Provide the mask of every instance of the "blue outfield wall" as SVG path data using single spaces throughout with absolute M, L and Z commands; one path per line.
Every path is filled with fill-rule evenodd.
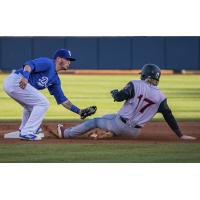
M 179 70 L 183 69 L 190 70 L 200 70 L 200 37 L 140 37 L 0 37 L 0 70 L 9 71 L 21 67 L 26 60 L 33 59 L 39 57 L 52 57 L 53 52 L 57 49 L 62 48 L 69 48 L 72 52 L 73 56 L 77 58 L 77 61 L 73 63 L 71 69 L 138 69 L 146 63 L 154 63 L 158 65 L 163 69 L 170 69 Z

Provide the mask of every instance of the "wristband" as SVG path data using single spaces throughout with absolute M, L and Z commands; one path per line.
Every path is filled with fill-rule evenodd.
M 72 105 L 70 109 L 72 112 L 79 114 L 80 113 L 80 109 L 74 105 Z
M 27 79 L 28 81 L 30 74 L 30 72 L 26 71 L 23 71 L 23 77 Z

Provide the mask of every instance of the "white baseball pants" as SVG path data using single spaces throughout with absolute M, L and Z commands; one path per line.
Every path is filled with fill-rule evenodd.
M 19 128 L 21 130 L 21 134 L 28 134 L 32 133 L 35 134 L 41 124 L 46 112 L 47 112 L 49 106 L 49 102 L 47 98 L 41 93 L 36 89 L 29 84 L 27 84 L 26 88 L 22 90 L 19 86 L 19 83 L 21 79 L 21 75 L 19 74 L 11 73 L 4 81 L 4 89 L 7 94 L 21 105 L 24 109 L 21 124 Z

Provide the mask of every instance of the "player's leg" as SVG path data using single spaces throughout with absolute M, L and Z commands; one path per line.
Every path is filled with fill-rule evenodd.
M 25 125 L 28 120 L 29 116 L 30 116 L 32 108 L 31 110 L 27 108 L 27 106 L 21 102 L 14 98 L 13 94 L 12 96 L 13 91 L 15 91 L 15 88 L 19 86 L 17 86 L 18 84 L 18 75 L 12 74 L 10 74 L 4 81 L 4 90 L 11 98 L 17 102 L 24 108 L 22 116 L 21 124 L 17 132 L 16 130 L 16 133 L 19 134 L 21 130 Z
M 74 137 L 80 135 L 81 135 L 90 130 L 96 128 L 96 123 L 94 119 L 89 119 L 91 120 L 88 120 L 78 125 L 68 128 L 64 128 L 63 133 L 64 138 Z
M 4 85 L 3 83 L 4 89 L 4 90 L 8 95 L 9 96 L 14 100 L 17 102 L 24 108 L 22 116 L 21 124 L 19 128 L 19 131 L 23 128 L 27 121 L 30 115 L 31 111 L 28 110 L 26 105 L 14 98 L 16 97 L 13 94 L 13 93 L 19 85 L 19 75 L 13 73 L 11 74 L 4 80 Z
M 121 120 L 119 115 L 115 114 L 110 114 L 112 115 L 106 115 L 101 118 L 98 118 L 96 119 L 97 127 L 107 131 L 109 131 L 113 133 L 118 136 L 120 135 L 127 136 L 135 137 L 139 134 L 141 129 L 136 128 L 132 127 L 130 127 Z
M 27 122 L 31 114 L 32 108 L 29 108 L 28 110 L 28 108 L 24 106 L 22 117 L 21 124 L 19 128 L 20 132 L 21 131 Z
M 19 132 L 21 132 L 22 128 L 23 129 L 27 122 L 30 116 L 33 109 L 33 107 L 25 105 L 23 105 L 23 104 L 19 102 L 23 107 L 24 108 L 23 111 L 22 117 L 21 124 L 19 128 Z M 37 127 L 39 128 L 36 130 L 36 133 L 43 137 L 44 137 L 44 133 L 42 133 L 42 131 L 41 127 Z
M 47 110 L 48 110 L 49 104 L 49 102 L 44 95 L 39 92 L 34 88 L 32 86 L 28 85 L 27 88 L 29 94 L 29 98 L 25 100 L 27 105 L 30 106 L 32 106 L 32 110 L 28 119 L 25 125 L 21 130 L 21 134 L 35 134 L 40 126 Z
M 97 118 L 92 119 L 73 127 L 65 129 L 64 133 L 64 137 L 67 138 L 77 136 L 85 133 L 95 128 L 99 128 L 103 130 L 112 132 L 115 135 L 121 135 L 125 136 L 134 137 L 138 136 L 141 130 L 141 129 L 136 128 L 127 126 L 124 122 L 122 122 L 119 116 L 115 114 L 110 114 L 108 115 L 104 115 L 103 117 Z
M 33 109 L 33 107 L 23 106 L 24 108 L 22 116 L 21 124 L 19 128 L 19 134 L 21 131 L 25 126 L 30 116 Z M 42 128 L 40 127 L 39 126 L 35 133 L 39 136 L 43 138 L 44 137 L 44 133 L 42 132 Z
M 33 108 L 24 104 L 21 102 L 20 102 L 16 99 L 11 96 L 13 94 L 11 93 L 7 93 L 11 98 L 17 102 L 23 107 L 23 111 L 22 116 L 21 123 L 17 132 L 16 130 L 16 134 L 18 131 L 18 135 L 20 133 L 22 129 L 25 125 L 27 122 L 29 118 Z M 38 134 L 41 130 L 40 126 L 37 131 Z M 41 135 L 44 137 L 43 135 L 45 134 Z
M 25 114 L 26 116 L 23 115 L 22 123 L 20 128 L 21 132 L 21 135 L 27 135 L 36 134 L 41 124 L 45 114 L 48 109 L 49 105 L 49 101 L 40 93 L 36 91 L 32 91 L 32 92 L 29 96 L 29 98 L 25 100 L 21 98 L 26 96 L 27 94 L 27 92 L 25 96 L 22 95 L 24 94 L 20 94 L 20 97 L 17 93 L 13 93 L 14 96 L 15 94 L 15 98 L 19 101 L 19 97 L 22 102 L 23 101 L 26 101 L 26 103 L 33 107 L 32 111 L 28 112 L 30 111 L 25 110 Z M 29 88 L 29 90 L 33 90 L 31 89 Z
M 85 133 L 95 128 L 100 128 L 104 130 L 113 132 L 115 134 L 119 134 L 118 128 L 116 125 L 116 119 L 115 121 L 116 115 L 114 114 L 109 114 L 111 115 L 106 115 L 102 117 L 98 118 L 95 118 L 84 122 L 76 126 L 65 129 L 63 134 L 65 138 L 74 137 Z
M 21 78 L 19 75 L 15 74 L 11 74 L 4 82 L 4 89 L 9 96 L 10 96 L 22 105 L 25 105 L 33 108 L 31 113 L 26 123 L 22 129 L 21 132 L 22 135 L 29 134 L 35 134 L 41 124 L 45 114 L 48 109 L 49 105 L 49 102 L 44 95 L 43 95 L 29 84 L 27 86 L 24 90 L 19 87 L 19 82 Z

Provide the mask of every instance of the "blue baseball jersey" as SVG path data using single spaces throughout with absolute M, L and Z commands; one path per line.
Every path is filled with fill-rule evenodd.
M 60 104 L 67 100 L 67 98 L 64 94 L 61 87 L 61 82 L 58 75 L 56 71 L 56 68 L 54 60 L 45 57 L 41 57 L 36 59 L 25 62 L 23 66 L 28 65 L 30 66 L 32 70 L 28 81 L 33 87 L 39 90 L 44 90 L 42 89 L 48 88 L 50 94 L 54 96 L 58 104 Z M 23 67 L 15 71 L 16 74 L 20 74 L 19 73 L 23 75 Z

